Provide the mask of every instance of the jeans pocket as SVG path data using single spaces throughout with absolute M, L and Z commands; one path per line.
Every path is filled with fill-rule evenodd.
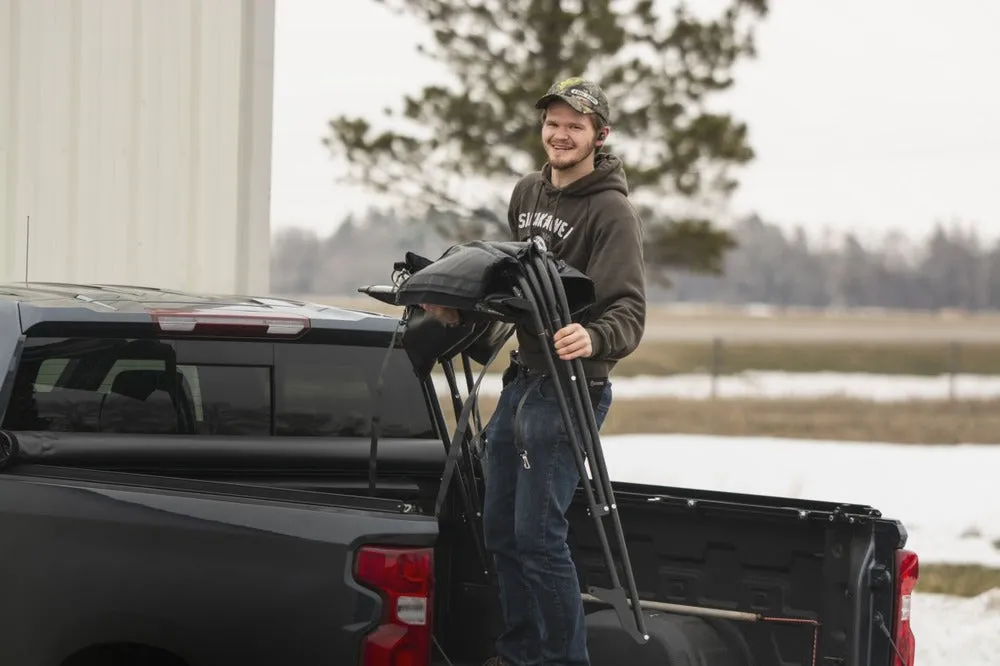
M 557 379 L 549 375 L 545 375 L 541 380 L 536 380 L 535 393 L 544 400 L 555 402 L 559 399 L 559 390 L 557 386 Z M 571 393 L 567 392 L 566 387 L 563 387 L 562 394 L 568 405 L 573 405 L 573 398 Z

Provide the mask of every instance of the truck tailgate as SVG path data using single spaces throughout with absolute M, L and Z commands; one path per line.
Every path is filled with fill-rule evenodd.
M 876 616 L 893 617 L 893 588 L 878 572 L 892 569 L 895 552 L 905 544 L 906 534 L 898 523 L 884 519 L 871 507 L 620 483 L 613 485 L 641 600 L 721 610 L 716 621 L 760 663 L 797 665 L 818 664 L 890 664 L 892 646 L 872 621 Z M 571 546 L 578 561 L 583 588 L 608 586 L 606 569 L 583 497 L 579 497 L 571 510 Z M 726 619 L 729 611 L 752 615 L 756 621 Z

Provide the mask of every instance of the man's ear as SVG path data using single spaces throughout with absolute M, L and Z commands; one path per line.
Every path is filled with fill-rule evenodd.
M 598 137 L 596 141 L 596 145 L 602 145 L 606 142 L 611 130 L 607 125 L 601 129 Z

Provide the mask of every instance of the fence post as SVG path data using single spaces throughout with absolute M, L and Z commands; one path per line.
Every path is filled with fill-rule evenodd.
M 952 403 L 956 402 L 957 398 L 956 376 L 960 369 L 960 345 L 958 341 L 953 341 L 950 343 L 949 366 L 949 398 Z
M 722 345 L 720 337 L 715 336 L 713 340 L 711 360 L 711 399 L 714 401 L 717 397 L 717 384 L 721 368 Z

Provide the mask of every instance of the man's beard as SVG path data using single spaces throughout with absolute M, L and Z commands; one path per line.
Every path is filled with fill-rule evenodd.
M 558 151 L 550 145 L 549 148 L 554 154 L 549 154 L 549 161 L 552 168 L 556 170 L 565 171 L 573 169 L 589 157 L 596 149 L 596 143 L 592 141 L 589 145 L 577 150 L 564 152 Z

